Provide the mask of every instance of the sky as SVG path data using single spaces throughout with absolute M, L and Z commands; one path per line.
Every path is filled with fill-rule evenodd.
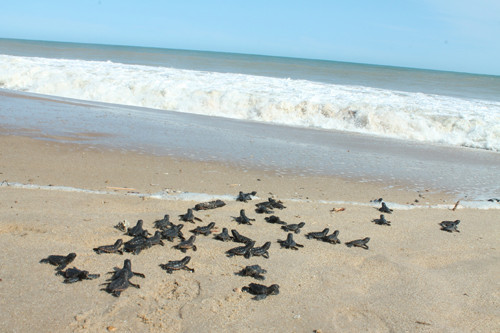
M 170 48 L 295 57 L 475 73 L 500 75 L 500 0 L 357 0 L 345 1 L 293 0 L 211 1 L 91 0 L 70 1 L 66 0 L 17 0 L 2 2 L 0 14 L 0 38 L 9 38 Z

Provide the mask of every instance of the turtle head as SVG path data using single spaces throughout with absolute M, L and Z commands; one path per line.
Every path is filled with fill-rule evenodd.
M 71 253 L 69 254 L 68 254 L 66 258 L 67 258 L 67 260 L 71 261 L 75 259 L 76 257 L 76 253 Z
M 125 259 L 124 262 L 123 269 L 131 270 L 131 260 L 129 259 Z
M 275 284 L 271 285 L 268 289 L 270 295 L 278 295 L 279 293 L 279 285 Z
M 271 244 L 272 243 L 268 241 L 268 242 L 265 243 L 262 248 L 266 250 L 268 250 L 270 248 Z
M 122 239 L 118 239 L 114 244 L 114 247 L 119 247 L 123 244 L 123 240 Z
M 301 222 L 298 224 L 299 228 L 302 228 L 305 224 L 305 222 Z

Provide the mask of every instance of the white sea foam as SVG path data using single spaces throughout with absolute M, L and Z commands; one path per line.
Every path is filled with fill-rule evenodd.
M 301 80 L 296 80 L 228 73 L 220 73 L 93 61 L 54 59 L 0 55 L 0 88 L 94 101 L 131 105 L 160 109 L 290 125 L 359 132 L 395 138 L 500 151 L 500 102 L 456 98 L 446 96 L 388 90 L 358 86 L 339 85 Z
M 10 182 L 4 181 L 0 183 L 0 187 L 8 187 L 33 190 L 43 190 L 67 192 L 73 192 L 98 195 L 113 195 L 130 196 L 172 201 L 184 201 L 199 202 L 215 200 L 236 201 L 237 196 L 226 194 L 212 194 L 165 190 L 150 194 L 133 191 L 126 192 L 118 191 L 109 191 L 85 189 L 66 186 L 27 184 L 16 182 Z M 385 201 L 388 206 L 392 209 L 399 210 L 404 210 L 423 209 L 427 208 L 448 210 L 455 208 L 459 210 L 465 208 L 480 209 L 484 210 L 493 209 L 500 209 L 500 203 L 496 201 L 475 200 L 469 201 L 461 200 L 457 207 L 453 204 L 438 204 L 434 205 L 428 204 L 402 204 L 393 202 Z M 284 198 L 283 201 L 287 202 L 316 203 L 330 205 L 341 205 L 371 207 L 380 207 L 380 203 L 331 200 L 320 200 L 316 201 L 308 199 Z M 254 197 L 258 203 L 259 197 Z

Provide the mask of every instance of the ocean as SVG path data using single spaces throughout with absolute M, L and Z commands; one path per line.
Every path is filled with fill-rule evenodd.
M 0 88 L 70 98 L 237 119 L 300 127 L 360 133 L 381 137 L 478 149 L 500 151 L 500 76 L 492 76 L 314 60 L 209 52 L 149 48 L 0 39 Z
M 377 182 L 419 190 L 429 189 L 451 193 L 458 198 L 483 200 L 500 196 L 500 90 L 500 77 L 314 60 L 182 50 L 0 39 L 0 127 L 11 133 L 91 145 L 102 145 L 139 152 L 235 164 L 244 172 L 246 168 L 256 168 L 281 174 L 293 173 L 299 176 L 309 174 L 335 176 L 362 182 Z

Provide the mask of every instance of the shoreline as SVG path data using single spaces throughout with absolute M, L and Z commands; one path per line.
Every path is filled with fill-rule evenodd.
M 14 136 L 0 135 L 0 179 L 13 183 L 67 187 L 111 192 L 101 194 L 8 186 L 0 186 L 0 240 L 4 249 L 0 254 L 0 307 L 0 331 L 41 331 L 193 332 L 203 330 L 211 332 L 262 332 L 266 331 L 379 332 L 403 331 L 452 332 L 470 331 L 491 332 L 500 329 L 496 276 L 500 273 L 498 242 L 500 231 L 497 209 L 484 210 L 461 207 L 453 212 L 454 198 L 442 193 L 419 192 L 388 187 L 381 183 L 361 183 L 332 177 L 281 175 L 272 172 L 207 161 L 196 161 Z M 157 200 L 125 193 L 153 194 L 166 189 L 172 194 L 195 193 L 235 195 L 256 190 L 259 198 L 245 203 L 227 200 L 225 207 L 194 213 L 204 222 L 186 223 L 185 236 L 193 228 L 214 221 L 218 228 L 236 229 L 261 244 L 271 240 L 270 258 L 227 258 L 223 252 L 239 244 L 216 241 L 212 236 L 197 236 L 198 251 L 184 254 L 173 248 L 177 241 L 146 249 L 138 255 L 96 254 L 91 248 L 112 243 L 118 238 L 131 239 L 112 227 L 124 219 L 133 224 L 143 218 L 145 228 L 154 233 L 153 222 L 169 213 L 172 223 L 179 223 L 177 217 L 199 201 L 189 196 L 181 200 Z M 264 220 L 265 215 L 254 213 L 255 203 L 265 201 L 270 195 L 283 200 L 287 208 L 274 213 L 289 223 L 307 222 L 302 231 L 293 238 L 305 247 L 296 251 L 280 248 L 277 240 L 286 238 L 286 232 Z M 64 284 L 52 266 L 38 262 L 50 254 L 66 254 L 70 252 L 78 253 L 72 265 L 102 275 L 95 280 Z M 118 299 L 101 290 L 108 271 L 122 266 L 125 258 L 131 259 L 134 271 L 144 273 L 146 278 L 131 278 L 141 289 L 128 288 Z M 449 205 L 448 209 L 425 208 L 408 210 L 398 209 L 386 216 L 392 226 L 380 226 L 370 222 L 381 214 L 374 206 L 351 205 L 348 201 L 368 203 L 379 196 L 393 203 L 410 204 L 416 199 L 423 205 Z M 369 250 L 305 239 L 305 234 L 325 228 L 340 230 L 339 239 L 343 242 L 370 236 Z M 257 302 L 240 289 L 251 282 L 280 285 L 280 293 Z M 196 272 L 178 271 L 168 274 L 158 266 L 172 260 L 178 260 L 187 255 L 192 257 L 190 265 Z M 264 281 L 236 275 L 245 265 L 258 264 L 268 271 Z M 459 233 L 441 232 L 438 222 L 460 219 Z M 242 208 L 255 220 L 251 226 L 237 224 L 234 219 Z M 346 201 L 344 211 L 332 212 L 334 205 L 327 200 Z

